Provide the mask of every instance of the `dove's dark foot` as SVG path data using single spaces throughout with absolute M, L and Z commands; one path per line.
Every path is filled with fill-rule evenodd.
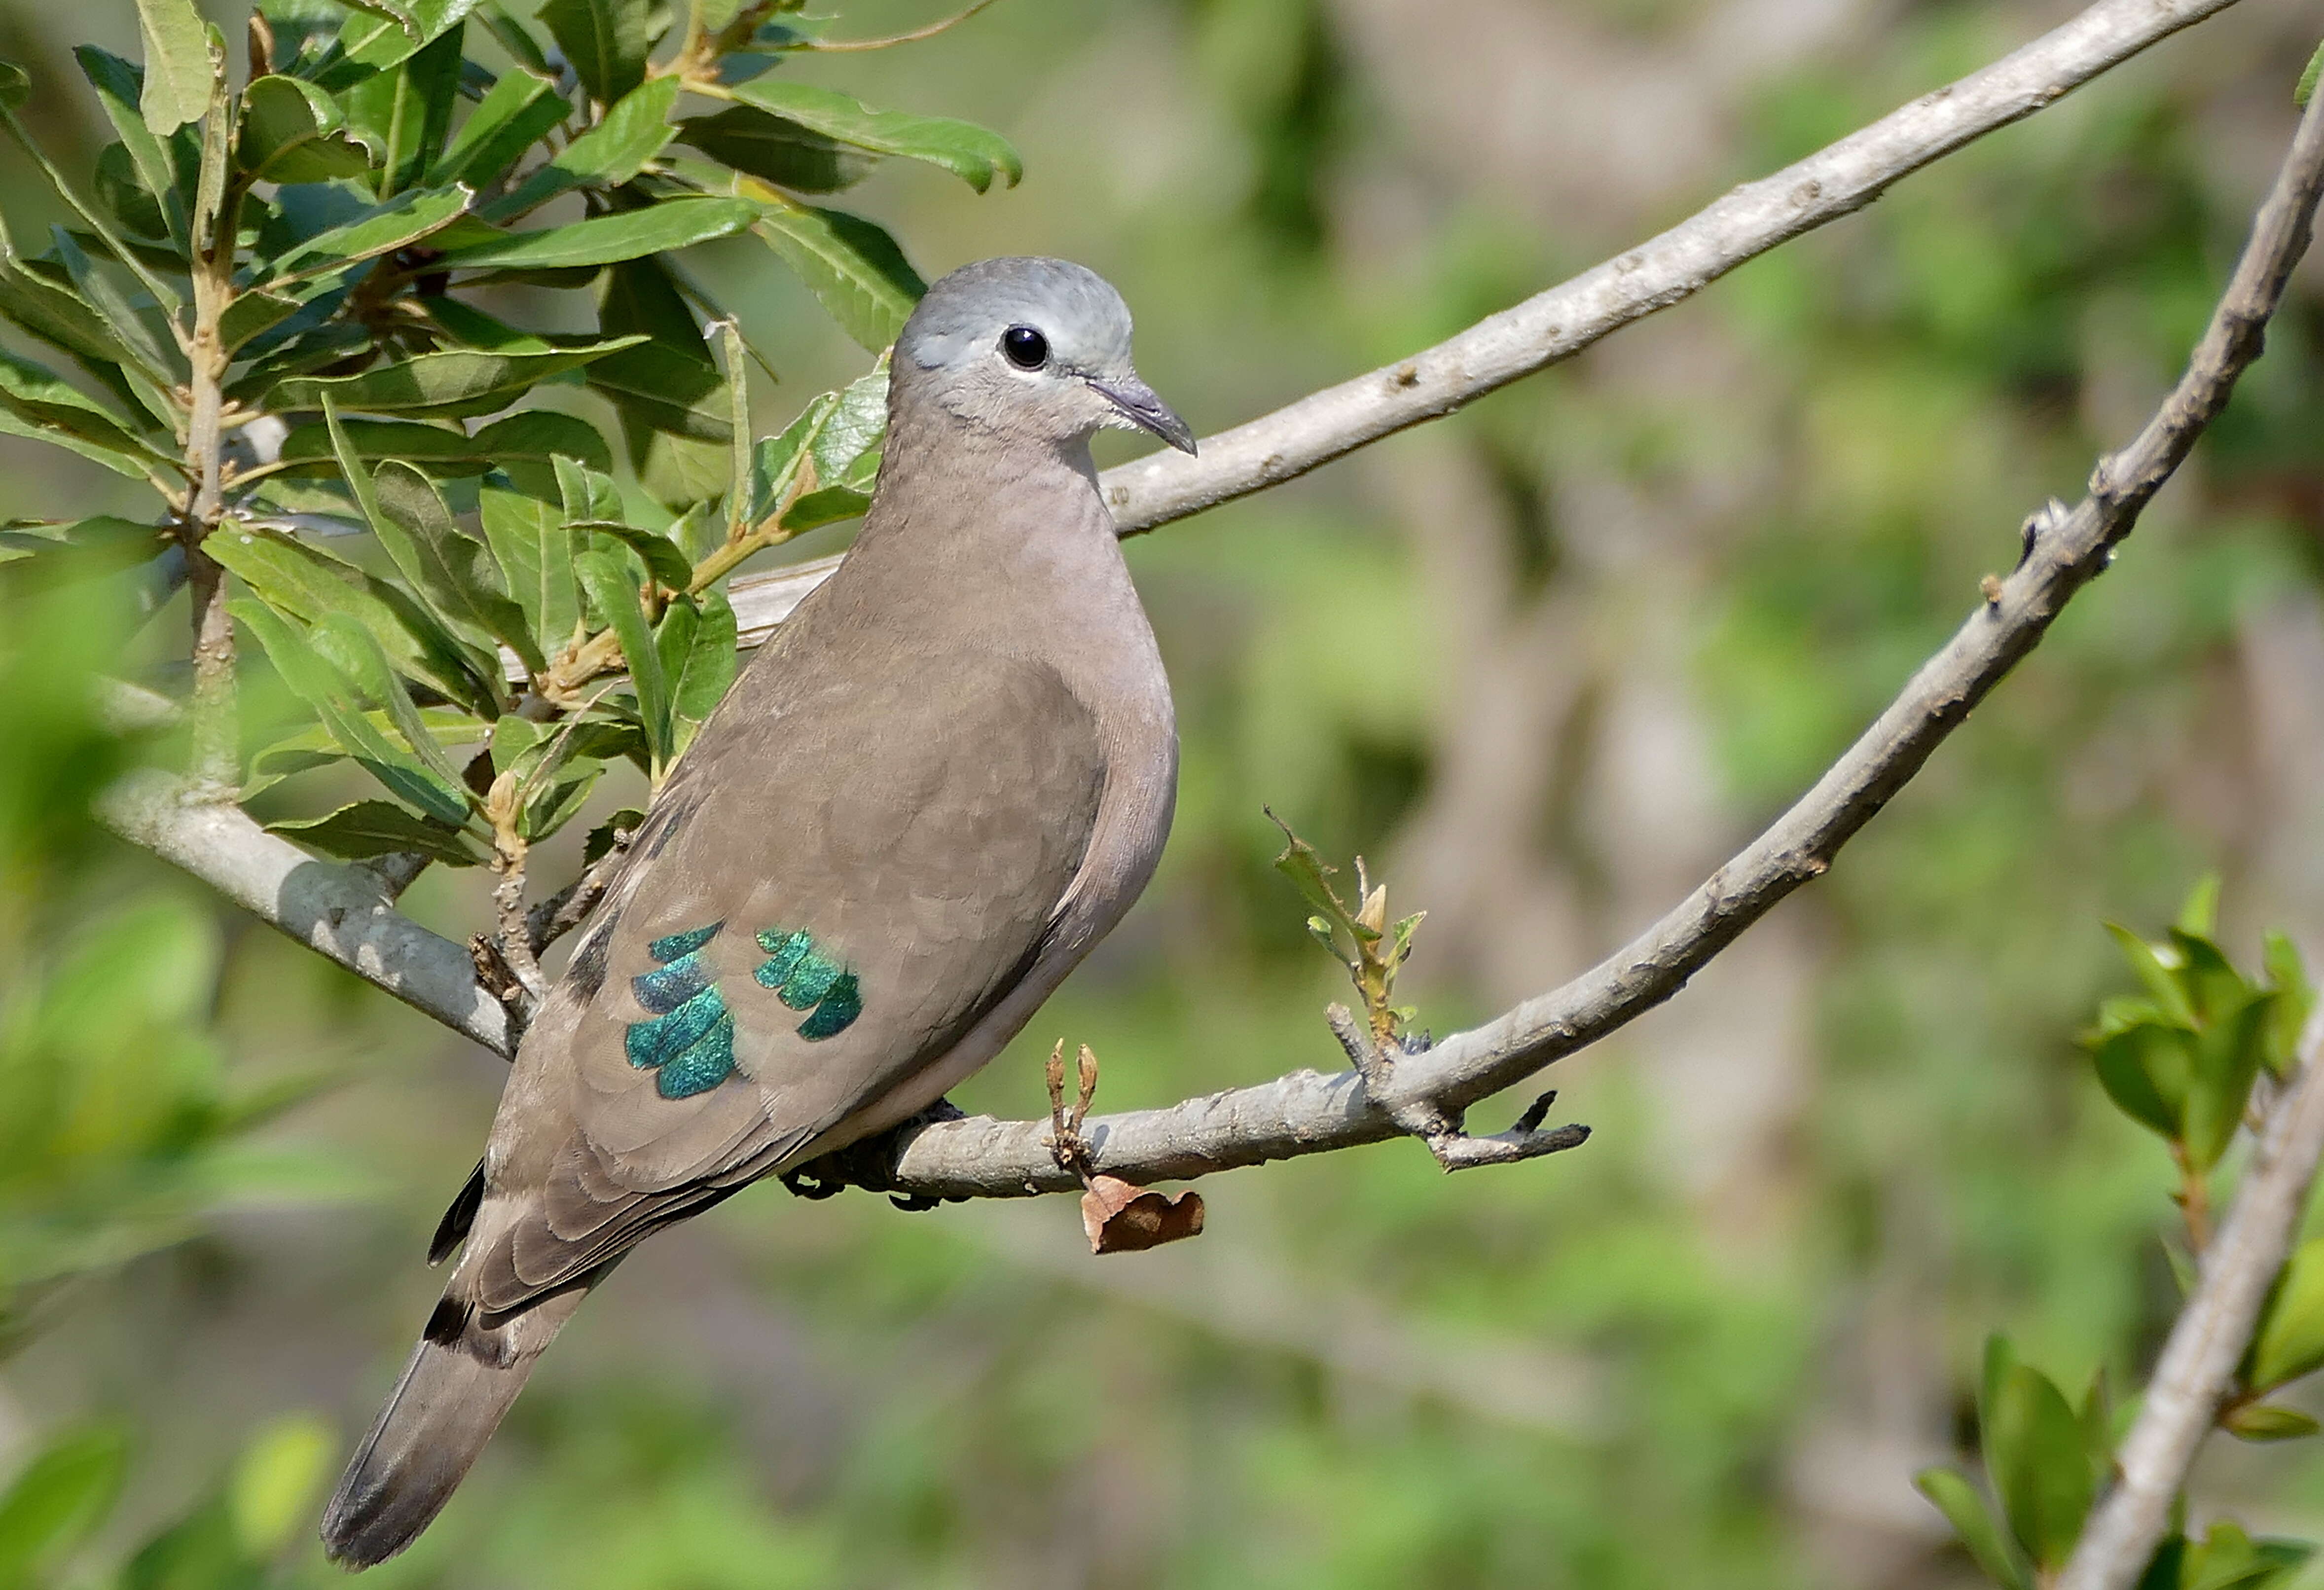
M 933 1209 L 946 1200 L 917 1194 L 899 1194 L 893 1180 L 901 1149 L 922 1126 L 936 1122 L 964 1118 L 965 1112 L 943 1098 L 899 1125 L 781 1174 L 779 1180 L 793 1195 L 817 1200 L 835 1196 L 849 1185 L 888 1194 L 895 1208 L 914 1212 Z

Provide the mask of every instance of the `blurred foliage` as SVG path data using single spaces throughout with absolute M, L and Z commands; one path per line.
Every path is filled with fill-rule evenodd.
M 1214 1183 L 1211 1231 L 1154 1259 L 1050 1266 L 1080 1241 L 1064 1207 L 910 1216 L 764 1190 L 646 1248 L 591 1304 L 440 1523 L 383 1585 L 1959 1585 L 1978 1570 L 1910 1489 L 1913 1470 L 1981 1448 L 1979 1342 L 2006 1319 L 2013 1366 L 2001 1431 L 2062 1454 L 2101 1369 L 2134 1387 L 2177 1307 L 2154 1133 L 2092 1086 L 2089 1012 L 2125 983 L 2099 924 L 2166 921 L 2187 879 L 2225 870 L 2235 910 L 2312 928 L 2313 889 L 2254 790 L 2256 634 L 2282 604 L 2313 603 L 2324 546 L 2324 307 L 2304 272 L 2264 359 L 2118 565 L 1850 850 L 1769 924 L 1808 940 L 1792 1094 L 1762 1183 L 1703 1190 L 1651 1023 L 1557 1080 L 1600 1130 L 1585 1154 L 1444 1179 L 1411 1144 L 1285 1164 Z M 2023 41 L 2024 8 L 1977 2 L 1887 12 L 1743 97 L 1683 191 L 1547 204 L 1443 129 L 1496 125 L 1424 44 L 1478 60 L 1530 47 L 1489 7 L 1385 47 L 1369 8 L 1323 0 L 1010 1 L 910 51 L 825 55 L 794 46 L 905 30 L 927 9 L 851 4 L 838 23 L 764 15 L 734 59 L 761 94 L 661 105 L 637 61 L 656 8 L 620 7 L 608 43 L 582 39 L 587 6 L 420 7 L 456 51 L 378 12 L 364 60 L 339 6 L 269 7 L 284 84 L 224 152 L 349 174 L 249 187 L 246 408 L 296 419 L 274 446 L 247 427 L 219 546 L 259 572 L 243 590 L 247 789 L 264 816 L 318 850 L 406 849 L 417 830 L 449 860 L 501 839 L 476 803 L 510 775 L 539 869 L 637 800 L 686 730 L 686 661 L 744 557 L 860 491 L 877 439 L 818 427 L 876 391 L 875 349 L 910 300 L 914 268 L 1006 251 L 1084 257 L 1120 284 L 1140 317 L 1140 358 L 1206 430 L 1440 337 Z M 1539 873 L 1570 890 L 1576 939 L 1527 940 L 1545 987 L 1675 897 L 1623 883 L 1620 799 L 1592 792 L 1624 676 L 1655 665 L 1702 723 L 1716 845 L 1792 797 L 1971 605 L 2017 524 L 2140 418 L 2188 344 L 2244 229 L 2309 38 L 2199 30 L 1738 272 L 1700 300 L 1370 457 L 1140 541 L 1131 550 L 1181 708 L 1185 786 L 1170 853 L 1148 900 L 1012 1050 L 959 1096 L 971 1108 L 1038 1112 L 1039 1058 L 1062 1034 L 1105 1055 L 1110 1106 L 1161 1103 L 1301 1064 L 1336 1065 L 1316 1011 L 1345 975 L 1322 963 L 1273 869 L 1264 802 L 1401 879 L 1408 850 L 1493 703 L 1456 637 L 1475 643 L 1549 613 L 1583 680 L 1520 844 L 1480 832 L 1487 873 Z M 318 1407 L 367 1417 L 426 1309 L 418 1261 L 501 1076 L 409 1014 L 104 843 L 79 817 L 94 791 L 172 738 L 124 741 L 99 725 L 100 673 L 182 686 L 181 607 L 141 629 L 118 570 L 153 551 L 181 494 L 175 353 L 95 222 L 168 286 L 187 134 L 143 162 L 69 47 L 139 58 L 131 9 L 0 6 L 0 48 L 28 64 L 19 113 L 86 212 L 25 157 L 0 170 L 8 280 L 75 339 L 152 342 L 126 389 L 34 329 L 5 405 L 76 427 L 71 450 L 6 440 L 0 853 L 5 1054 L 82 1056 L 110 1090 L 94 1158 L 50 1135 L 0 1173 L 0 1237 L 71 1268 L 10 1291 L 36 1324 L 0 1374 L 0 1471 L 80 1449 L 95 1475 L 17 1549 L 74 1578 L 232 1558 L 254 1576 L 341 1582 L 295 1526 L 279 1552 L 222 1542 L 248 1432 Z M 2324 1535 L 2317 1443 L 2218 1444 L 2168 1575 L 2248 1583 L 2278 1537 Z M 1691 0 L 1582 0 L 1544 9 L 1686 65 L 1671 106 L 1711 103 L 1721 51 Z M 1480 924 L 1429 891 L 1405 988 L 1448 1028 L 1511 996 L 1473 954 Z M 343 268 L 280 212 L 288 188 L 441 230 Z M 376 98 L 449 78 L 439 157 L 388 191 Z M 2299 1380 L 2319 1273 L 2303 1247 L 2246 1368 L 2246 1383 Z M 2119 1006 L 2126 1048 L 2201 1061 L 2211 1006 Z M 724 226 L 676 262 L 658 251 L 596 267 L 558 250 L 598 248 L 672 208 Z M 368 1209 L 283 1212 L 330 1188 L 251 1173 L 262 1145 L 385 1189 Z M 468 932 L 484 910 L 473 871 L 437 869 L 407 898 L 423 918 Z M 979 136 L 853 108 L 859 97 L 1001 126 L 1035 179 L 989 200 L 1012 160 Z M 1479 517 L 1507 559 L 1491 596 L 1447 618 Z M 535 734 L 503 709 L 563 658 L 576 694 Z M 53 1078 L 0 1099 L 0 1133 L 59 1120 Z M 321 1067 L 351 1084 L 262 1124 L 265 1098 Z M 2062 1491 L 2014 1487 L 2044 1552 L 2073 1508 Z M 1416 464 L 1431 446 L 1486 483 L 1455 501 Z M 570 186 L 521 216 L 481 214 L 536 180 Z M 659 687 L 607 671 L 625 651 L 672 664 Z M 1146 1291 L 1102 1266 L 1185 1260 Z M 2313 1415 L 2307 1381 L 2253 1406 Z M 1665 829 L 1628 847 L 1682 852 L 1705 836 Z

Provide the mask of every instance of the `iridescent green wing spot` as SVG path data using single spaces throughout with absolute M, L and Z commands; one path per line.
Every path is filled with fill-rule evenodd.
M 772 927 L 757 933 L 756 941 L 770 957 L 752 974 L 758 984 L 776 992 L 783 1004 L 794 1011 L 811 1012 L 796 1031 L 811 1041 L 830 1037 L 846 1029 L 862 1011 L 858 979 L 844 964 L 818 951 L 808 931 Z
M 647 948 L 659 966 L 631 979 L 633 995 L 650 1018 L 628 1025 L 625 1034 L 625 1053 L 632 1066 L 657 1071 L 657 1089 L 665 1098 L 678 1099 L 708 1091 L 733 1071 L 733 1025 L 711 969 L 702 961 L 698 952 L 716 936 L 724 923 L 715 923 L 706 927 L 653 940 Z

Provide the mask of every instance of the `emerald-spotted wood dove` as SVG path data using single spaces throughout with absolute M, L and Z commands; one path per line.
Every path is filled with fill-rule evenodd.
M 377 1563 L 410 1544 L 449 1498 L 561 1325 L 632 1245 L 745 1186 L 906 1120 L 994 1055 L 1123 913 L 1150 877 L 1171 818 L 1177 758 L 1172 704 L 1154 642 L 1097 485 L 1087 441 L 1102 426 L 1140 427 L 1192 453 L 1192 433 L 1132 370 L 1130 317 L 1116 291 L 1088 270 L 1049 259 L 998 259 L 954 271 L 928 290 L 896 344 L 879 482 L 853 551 L 747 667 L 659 792 L 611 890 L 521 1045 L 477 1173 L 447 1215 L 433 1256 L 466 1245 L 403 1376 L 346 1471 L 322 1522 L 328 1554 L 351 1567 Z

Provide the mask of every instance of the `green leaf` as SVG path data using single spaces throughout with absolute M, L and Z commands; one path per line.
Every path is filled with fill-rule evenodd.
M 439 478 L 479 475 L 495 468 L 548 472 L 553 455 L 576 456 L 610 468 L 610 454 L 603 437 L 587 421 L 558 410 L 523 410 L 481 427 L 473 437 L 457 428 L 411 421 L 349 420 L 343 423 L 355 455 L 371 464 L 401 458 Z M 327 423 L 306 423 L 289 431 L 279 454 L 288 473 L 337 473 L 337 464 Z
M 576 570 L 590 600 L 619 640 L 635 693 L 655 772 L 667 767 L 673 755 L 670 694 L 653 639 L 643 617 L 640 592 L 616 559 L 602 550 L 587 550 L 576 557 Z
M 259 602 L 239 597 L 228 602 L 229 611 L 257 639 L 279 676 L 315 712 L 337 742 L 399 799 L 445 823 L 457 825 L 466 819 L 468 804 L 466 791 L 456 781 L 445 780 L 410 750 L 392 743 L 357 705 L 355 687 L 309 639 Z
M 633 345 L 641 339 L 626 336 L 592 345 L 535 353 L 493 353 L 457 350 L 426 354 L 345 378 L 292 378 L 275 386 L 263 406 L 274 413 L 320 409 L 327 397 L 341 409 L 379 414 L 455 418 L 482 415 L 503 409 L 546 379 Z
M 342 131 L 344 118 L 337 105 L 321 90 L 300 79 L 277 74 L 257 78 L 245 89 L 236 148 L 237 164 L 254 179 L 281 183 L 314 182 L 358 176 L 369 169 L 369 152 Z
M 1022 162 L 1012 146 L 998 134 L 965 121 L 872 109 L 842 92 L 769 75 L 731 89 L 733 99 L 828 138 L 877 154 L 899 156 L 933 163 L 956 174 L 982 194 L 999 174 L 1011 187 L 1022 177 Z
M 2199 1034 L 2194 1048 L 2194 1078 L 2188 1095 L 2182 1141 L 2189 1163 L 2197 1172 L 2208 1172 L 2222 1157 L 2240 1126 L 2262 1056 L 2272 994 L 2251 994 L 2235 1007 L 2218 1012 Z
M 372 481 L 379 510 L 404 533 L 410 563 L 391 541 L 390 553 L 432 606 L 456 625 L 473 627 L 511 647 L 535 674 L 547 666 L 521 607 L 511 599 L 484 544 L 462 532 L 433 483 L 410 464 L 392 460 L 378 466 Z
M 2093 1479 L 2078 1420 L 2063 1396 L 2048 1378 L 2028 1365 L 2017 1365 L 2003 1379 L 1986 1439 L 1990 1470 L 2005 1516 L 2038 1570 L 2048 1571 L 2062 1564 L 2072 1549 L 2093 1497 Z
M 707 721 L 732 684 L 737 669 L 738 627 L 733 610 L 724 593 L 713 589 L 672 605 L 672 614 L 682 608 L 698 614 L 682 637 L 669 630 L 657 639 L 663 644 L 663 668 L 671 680 L 674 712 L 681 718 L 697 725 Z
M 2223 1419 L 2222 1427 L 2239 1438 L 2254 1442 L 2270 1442 L 2305 1438 L 2324 1429 L 2312 1416 L 2287 1408 L 2254 1404 L 2237 1408 Z
M 667 200 L 647 208 L 613 214 L 447 252 L 440 264 L 448 269 L 542 270 L 601 265 L 670 252 L 743 230 L 758 218 L 759 207 L 746 201 L 715 197 L 686 197 Z
M 59 225 L 51 229 L 56 253 L 80 298 L 94 308 L 114 338 L 130 354 L 132 362 L 158 385 L 168 388 L 182 377 L 176 360 L 163 351 L 154 326 L 148 324 L 108 279 L 98 272 L 69 233 Z
M 1984 1500 L 1964 1476 L 1950 1468 L 1930 1467 L 1915 1475 L 1914 1484 L 1944 1515 L 1979 1568 L 1991 1579 L 2010 1590 L 2032 1590 L 2030 1577 L 2021 1558 L 2004 1536 Z
M 408 9 L 401 8 L 403 22 L 374 12 L 351 16 L 340 32 L 339 41 L 346 57 L 355 63 L 380 69 L 394 67 L 461 23 L 476 7 L 477 0 L 410 0 Z
M 190 140 L 182 133 L 167 143 L 146 124 L 141 109 L 144 78 L 143 69 L 91 45 L 81 45 L 75 49 L 76 60 L 115 129 L 139 182 L 154 201 L 168 236 L 183 248 L 187 240 L 187 216 L 191 199 L 190 161 L 180 157 L 189 153 Z
M 384 583 L 285 535 L 228 525 L 204 544 L 213 557 L 239 576 L 267 606 L 312 625 L 332 613 L 342 613 L 369 630 L 399 673 L 487 717 L 498 712 L 496 672 L 474 647 L 465 647 L 408 595 Z
M 845 333 L 867 349 L 877 351 L 890 345 L 927 288 L 892 238 L 874 224 L 845 213 L 790 203 L 765 190 L 776 202 L 762 205 L 755 233 L 794 271 Z
M 2107 923 L 2107 927 L 2146 990 L 2170 1021 L 2190 1029 L 2198 1025 L 2197 1011 L 2172 970 L 2164 966 L 2154 947 L 2124 926 Z
M 576 137 L 547 163 L 532 170 L 511 193 L 480 208 L 482 217 L 496 223 L 518 216 L 560 193 L 581 186 L 615 187 L 627 182 L 666 147 L 675 133 L 668 120 L 681 87 L 678 77 L 666 76 L 647 80 L 612 106 L 601 123 Z
M 535 13 L 548 28 L 591 97 L 604 106 L 615 103 L 642 82 L 648 54 L 660 32 L 651 0 L 545 0 Z
M 2143 1022 L 2106 1034 L 2091 1044 L 2093 1062 L 2102 1086 L 2117 1108 L 2168 1140 L 2178 1140 L 2183 1130 L 2187 1098 L 2194 1073 L 2197 1034 L 2156 1022 Z
M 373 207 L 355 218 L 314 235 L 274 260 L 271 284 L 343 269 L 356 262 L 406 247 L 449 226 L 466 213 L 473 194 L 466 187 L 456 185 L 445 188 L 410 189 Z
M 581 611 L 573 567 L 576 533 L 566 528 L 558 509 L 530 495 L 487 487 L 480 494 L 482 527 L 512 597 L 523 612 L 541 656 L 553 657 L 570 642 Z
M 571 115 L 571 107 L 549 81 L 521 69 L 505 73 L 468 116 L 425 179 L 431 187 L 462 183 L 480 190 L 499 179 L 530 148 Z
M 725 165 L 795 192 L 826 193 L 842 190 L 861 179 L 870 170 L 873 157 L 793 122 L 751 106 L 737 105 L 711 116 L 688 118 L 678 124 L 678 138 Z
M 169 462 L 130 429 L 127 420 L 103 407 L 42 365 L 0 352 L 0 405 L 33 426 L 55 431 L 124 457 L 162 464 Z
M 317 653 L 383 711 L 403 743 L 438 778 L 456 789 L 465 784 L 460 771 L 425 723 L 401 678 L 392 670 L 383 648 L 364 626 L 345 615 L 333 613 L 309 630 L 308 639 Z
M 199 121 L 208 110 L 221 61 L 213 59 L 211 30 L 191 0 L 136 0 L 143 46 L 145 74 L 140 106 L 143 121 L 157 137 L 165 137 L 181 125 Z
M 120 1432 L 106 1426 L 74 1431 L 51 1444 L 24 1466 L 0 1501 L 0 1585 L 43 1583 L 45 1571 L 92 1534 L 109 1514 L 119 1493 L 125 1471 L 125 1443 Z
M 655 582 L 672 590 L 685 590 L 692 582 L 692 564 L 685 552 L 664 533 L 611 519 L 570 520 L 569 528 L 607 535 L 637 551 Z
M 2273 1283 L 2240 1373 L 2242 1385 L 2263 1394 L 2324 1366 L 2324 1237 L 2304 1243 L 2292 1255 Z
M 2290 939 L 2279 932 L 2270 931 L 2264 937 L 2263 960 L 2271 991 L 2277 996 L 2271 1008 L 2264 1059 L 2271 1071 L 2280 1077 L 2287 1075 L 2298 1054 L 2300 1038 L 2314 1005 L 2314 991 L 2307 980 L 2300 953 Z
M 443 154 L 457 91 L 462 59 L 462 32 L 455 27 L 397 66 L 355 84 L 342 93 L 350 133 L 364 140 L 374 150 L 380 170 L 377 191 L 383 199 L 410 185 Z
M 454 824 L 420 816 L 392 802 L 372 799 L 353 803 L 319 818 L 271 821 L 266 829 L 312 850 L 346 859 L 366 859 L 397 852 L 415 851 L 456 867 L 479 866 L 489 858 Z
M 276 1419 L 260 1431 L 237 1459 L 227 1490 L 228 1507 L 243 1551 L 253 1559 L 265 1560 L 279 1553 L 305 1522 L 307 1511 L 337 1452 L 337 1438 L 328 1424 L 313 1414 L 297 1413 Z

